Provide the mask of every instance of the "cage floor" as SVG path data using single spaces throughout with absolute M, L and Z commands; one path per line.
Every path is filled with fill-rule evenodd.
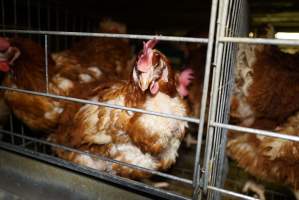
M 176 164 L 170 169 L 166 172 L 175 176 L 192 180 L 193 176 L 194 166 L 194 162 L 196 149 L 196 145 L 192 145 L 191 147 L 187 147 L 185 142 L 183 142 L 179 150 L 179 155 Z M 247 180 L 256 180 L 241 169 L 237 167 L 236 163 L 232 161 L 229 161 L 229 169 L 224 188 L 237 192 L 242 192 L 242 188 Z M 166 182 L 167 184 L 163 189 L 190 198 L 192 197 L 193 189 L 191 185 L 186 184 L 176 181 L 163 178 L 156 176 L 154 176 L 149 179 L 142 180 L 142 182 L 148 185 L 155 187 L 157 183 Z M 8 134 L 2 134 L 2 142 L 13 144 L 19 147 L 32 150 L 32 151 L 37 152 L 48 155 L 53 156 L 50 146 L 14 136 L 14 137 Z M 291 200 L 295 199 L 290 191 L 278 185 L 261 182 L 260 179 L 256 181 L 266 186 L 266 195 L 267 199 L 274 200 Z M 19 133 L 24 132 L 25 135 L 34 136 L 35 134 L 25 127 L 21 128 L 22 127 L 17 119 L 13 118 L 14 132 Z M 203 157 L 204 149 L 204 145 L 205 141 L 203 141 L 203 145 L 201 153 L 201 158 Z M 226 197 L 222 198 L 227 200 L 232 198 Z M 4 128 L 8 130 L 11 128 L 9 126 Z
M 0 149 L 0 172 L 1 176 L 0 183 L 0 200 L 12 200 L 27 199 L 34 200 L 45 199 L 43 200 L 52 199 L 72 199 L 76 200 L 87 199 L 141 199 L 143 200 L 150 199 L 142 195 L 102 182 L 96 180 L 90 177 L 83 176 L 79 174 L 57 167 L 47 164 L 25 157 L 14 154 Z

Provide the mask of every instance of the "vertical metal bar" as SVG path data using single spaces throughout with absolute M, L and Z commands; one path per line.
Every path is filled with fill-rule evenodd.
M 84 31 L 83 30 L 83 25 L 84 21 L 83 23 L 84 20 L 82 16 L 79 17 L 80 19 L 79 18 L 80 22 L 79 21 L 80 25 L 79 23 L 80 32 Z
M 200 117 L 201 121 L 198 128 L 197 141 L 195 160 L 194 172 L 193 176 L 194 186 L 193 199 L 200 199 L 202 198 L 200 188 L 201 167 L 200 166 L 200 156 L 202 140 L 203 131 L 205 118 L 206 108 L 207 99 L 209 86 L 209 82 L 211 69 L 212 55 L 213 50 L 214 38 L 216 23 L 217 8 L 218 4 L 218 0 L 214 0 L 212 1 L 211 10 L 210 20 L 209 33 L 209 38 L 207 50 L 205 69 L 203 92 L 201 102 L 201 106 Z
M 37 152 L 37 142 L 34 141 L 33 144 L 34 142 L 34 151 Z
M 206 143 L 206 147 L 204 163 L 204 167 L 205 173 L 203 177 L 203 183 L 204 189 L 206 192 L 209 179 L 210 171 L 210 167 L 209 167 L 211 163 L 209 159 L 211 154 L 212 141 L 215 129 L 211 126 L 210 127 L 210 123 L 215 121 L 216 117 L 217 101 L 218 95 L 218 91 L 217 89 L 219 86 L 220 71 L 222 66 L 221 65 L 222 56 L 223 52 L 223 43 L 219 43 L 218 38 L 216 38 L 216 48 L 218 48 L 217 55 L 215 55 L 216 59 L 215 78 L 213 84 L 214 88 L 212 92 L 211 109 L 209 114 L 208 135 Z M 219 34 L 220 36 L 224 36 L 225 30 L 225 21 L 227 17 L 228 7 L 229 0 L 224 0 L 222 6 L 221 8 L 220 6 L 220 13 L 219 18 L 220 22 L 219 27 Z
M 205 154 L 204 158 L 203 169 L 204 173 L 201 178 L 201 182 L 204 192 L 208 192 L 208 196 L 207 200 L 208 199 L 212 199 L 208 197 L 211 195 L 210 194 L 210 193 L 209 189 L 208 191 L 204 188 L 204 179 L 206 175 L 207 172 L 206 171 L 204 167 L 207 159 L 209 160 L 211 158 L 207 158 L 207 151 L 208 147 L 205 147 Z M 206 146 L 207 144 L 211 145 L 211 149 L 213 144 L 211 141 L 212 141 L 212 136 L 211 134 L 207 134 L 206 141 Z M 212 76 L 212 83 L 216 82 L 215 81 L 215 75 L 216 71 L 214 70 L 211 72 L 213 73 Z M 213 94 L 214 89 L 215 91 L 214 85 L 213 83 L 211 86 L 211 94 Z M 212 105 L 210 102 L 209 108 L 209 112 L 210 112 Z M 218 26 L 217 29 L 219 29 Z M 209 130 L 208 128 L 207 132 Z M 210 98 L 212 98 L 211 96 Z
M 38 23 L 38 30 L 41 30 L 41 4 L 39 0 L 37 3 L 37 13 L 38 17 L 37 15 Z M 42 42 L 42 36 L 40 35 L 38 35 L 38 40 L 41 45 Z
M 21 124 L 21 135 L 24 136 L 24 126 L 25 125 Z M 25 146 L 25 142 L 26 142 L 24 137 L 22 137 L 22 146 Z
M 51 21 L 49 20 L 51 20 L 51 16 L 50 11 L 51 8 L 50 7 L 49 2 L 47 2 L 47 30 L 50 30 L 51 23 L 50 25 Z
M 28 27 L 26 27 L 30 30 L 32 30 L 31 15 L 32 14 L 31 11 L 31 2 L 30 4 L 31 0 L 27 0 L 26 6 L 27 8 L 27 23 Z M 29 34 L 29 38 L 32 38 L 32 36 L 33 35 Z
M 41 30 L 41 5 L 40 1 L 38 1 L 37 6 L 37 13 L 38 17 L 37 15 L 38 21 L 38 30 Z
M 46 93 L 50 92 L 49 91 L 49 82 L 48 78 L 49 80 L 48 73 L 48 36 L 46 33 L 44 36 L 44 48 L 45 64 L 45 74 L 46 78 L 45 76 L 46 80 Z
M 225 122 L 228 121 L 228 113 L 230 106 L 229 96 L 230 86 L 231 85 L 229 81 L 230 76 L 230 72 L 233 67 L 232 64 L 234 59 L 232 52 L 232 43 L 226 43 L 224 47 L 225 48 L 224 52 L 225 52 L 224 56 L 222 60 L 222 65 L 223 66 L 221 73 L 221 89 L 218 100 L 220 107 L 218 104 L 217 117 L 217 121 Z M 215 152 L 214 156 L 216 160 L 216 164 L 213 166 L 216 166 L 216 170 L 214 170 L 213 180 L 212 181 L 215 186 L 222 187 L 224 179 L 223 175 L 224 171 L 222 170 L 224 166 L 225 153 L 226 137 L 226 129 L 219 129 L 219 133 L 216 134 L 216 139 L 217 149 L 212 150 Z M 235 11 L 237 3 L 232 1 L 231 1 L 229 5 L 229 10 L 231 11 L 228 16 L 228 19 L 226 25 L 227 30 L 226 33 L 229 36 L 234 35 L 234 27 L 233 25 L 235 17 Z M 216 195 L 220 195 L 220 193 L 216 193 Z
M 210 157 L 211 151 L 213 145 L 212 138 L 213 140 L 213 135 L 208 133 L 209 129 L 209 126 L 208 127 L 206 139 L 205 155 L 204 158 L 203 169 L 204 173 L 202 177 L 201 176 L 201 181 L 203 185 L 202 187 L 203 187 L 204 192 L 208 192 L 208 199 L 213 199 L 212 198 L 210 198 L 211 192 L 209 191 L 207 191 L 207 185 L 204 183 L 208 182 L 204 180 L 206 180 L 209 178 L 208 175 L 208 168 L 206 163 L 210 161 Z M 220 23 L 220 19 L 219 15 L 222 15 L 223 9 L 222 10 L 223 2 L 224 1 L 220 1 L 219 4 L 219 8 L 218 12 L 217 25 L 221 24 Z M 211 94 L 214 94 L 214 91 L 218 89 L 216 88 L 215 87 L 215 72 L 216 72 L 214 67 L 213 70 L 213 74 L 212 81 Z M 217 26 L 216 38 L 219 38 L 220 30 L 219 26 Z M 218 56 L 218 49 L 216 45 L 215 52 L 215 58 L 217 54 Z M 210 115 L 212 104 L 211 102 L 210 104 L 209 111 L 209 115 Z M 216 66 L 216 63 L 214 63 L 214 66 Z M 211 98 L 210 103 L 212 99 L 212 95 Z M 215 60 L 212 62 L 216 62 Z M 208 123 L 209 124 L 209 120 Z
M 17 8 L 16 0 L 13 0 L 13 6 L 14 20 L 14 28 L 17 29 L 17 12 L 16 8 Z M 14 37 L 15 36 L 18 34 L 14 33 Z
M 72 17 L 73 15 L 72 20 L 72 31 L 74 31 L 75 33 L 76 29 L 76 18 L 73 14 Z M 75 38 L 74 36 L 71 36 L 71 42 L 73 45 Z
M 2 25 L 2 28 L 5 29 L 6 29 L 5 18 L 5 7 L 4 0 L 1 0 L 1 7 L 2 19 L 2 23 L 1 21 Z M 3 33 L 4 36 L 6 36 L 6 33 Z
M 13 5 L 14 9 L 13 7 L 14 17 L 14 23 L 15 27 L 13 27 L 17 29 L 16 25 L 17 27 L 17 7 L 16 0 L 13 0 Z
M 14 132 L 13 118 L 13 116 L 14 115 L 10 114 L 10 131 L 13 132 Z M 11 140 L 12 144 L 15 144 L 14 137 L 15 136 L 11 135 Z
M 66 9 L 65 13 L 64 26 L 66 29 L 63 31 L 68 31 L 67 27 L 68 25 L 68 12 Z M 64 48 L 65 50 L 68 46 L 68 36 L 65 36 L 64 39 Z
M 27 0 L 27 22 L 29 30 L 33 29 L 31 27 L 31 9 L 30 0 Z
M 59 16 L 58 9 L 54 10 L 57 12 L 55 14 L 56 18 L 56 31 L 59 31 Z M 60 50 L 59 45 L 59 39 L 57 35 L 55 40 L 56 44 L 56 48 L 55 46 L 56 51 Z
M 88 31 L 91 32 L 92 32 L 92 24 L 89 18 L 88 25 Z
M 224 43 L 224 51 L 225 53 L 222 58 L 222 62 L 221 66 L 225 66 L 221 73 L 221 80 L 220 82 L 222 86 L 219 96 L 218 101 L 219 105 L 217 106 L 219 107 L 216 113 L 217 117 L 217 121 L 226 122 L 228 121 L 228 114 L 230 106 L 230 91 L 231 85 L 228 81 L 233 67 L 232 64 L 234 58 L 232 52 L 232 43 Z M 226 171 L 224 168 L 225 153 L 226 147 L 226 139 L 227 141 L 226 135 L 227 129 L 216 129 L 219 131 L 216 135 L 217 139 L 216 138 L 217 149 L 213 149 L 215 160 L 215 169 L 213 169 L 212 176 L 213 180 L 211 184 L 213 184 L 218 187 L 222 187 L 224 183 L 224 178 Z M 233 2 L 232 0 L 229 6 L 229 11 L 231 11 L 228 16 L 226 25 L 227 29 L 226 34 L 229 36 L 234 35 L 234 27 L 233 25 L 235 18 L 234 19 L 236 6 L 237 2 Z M 221 194 L 222 193 L 213 194 L 213 199 L 219 199 Z M 216 154 L 217 151 L 217 156 Z

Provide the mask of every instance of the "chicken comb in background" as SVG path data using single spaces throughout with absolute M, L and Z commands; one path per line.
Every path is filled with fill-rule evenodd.
M 14 60 L 18 58 L 20 54 L 20 52 L 17 48 L 11 47 L 11 45 L 7 39 L 5 38 L 0 37 L 0 71 L 4 72 L 8 72 L 10 69 L 10 65 L 12 65 L 14 61 Z
M 178 81 L 179 81 L 178 91 L 181 96 L 184 97 L 189 95 L 188 87 L 191 83 L 194 78 L 194 72 L 191 68 L 187 68 L 183 70 L 179 75 Z
M 178 155 L 178 149 L 185 134 L 185 130 L 187 126 L 187 122 L 178 120 L 140 113 L 134 113 L 130 111 L 86 104 L 88 105 L 69 105 L 63 112 L 58 130 L 52 133 L 48 140 L 67 146 L 127 163 L 153 170 L 166 170 L 174 164 Z M 95 101 L 148 110 L 181 116 L 186 116 L 188 110 L 186 102 L 181 98 L 176 89 L 176 76 L 166 56 L 156 49 L 151 49 L 152 57 L 147 59 L 147 62 L 140 62 L 141 57 L 136 62 L 129 78 L 125 81 L 116 80 L 99 84 L 93 88 L 88 85 L 83 89 L 90 88 L 90 93 L 85 98 Z M 73 162 L 103 171 L 134 179 L 141 179 L 151 176 L 146 172 L 131 168 L 115 163 L 110 163 L 91 156 L 62 150 L 58 148 L 53 149 L 59 157 Z M 144 44 L 145 49 L 154 47 L 154 43 L 152 40 Z M 142 63 L 143 67 L 141 71 L 137 63 Z M 143 66 L 146 64 L 150 66 Z
M 19 49 L 16 51 L 11 51 L 14 55 L 8 56 L 10 62 L 14 59 L 12 67 L 13 75 L 6 73 L 4 78 L 3 85 L 16 88 L 39 92 L 46 92 L 47 85 L 45 79 L 45 66 L 44 49 L 38 44 L 30 39 L 16 37 L 14 38 L 8 38 L 11 45 L 10 49 Z M 51 98 L 46 97 L 15 92 L 7 90 L 3 96 L 15 115 L 31 129 L 36 131 L 47 132 L 51 131 L 56 128 L 58 120 L 66 102 Z M 82 83 L 81 80 L 89 82 L 103 78 L 98 70 L 93 68 L 84 68 L 79 65 L 58 65 L 52 60 L 50 56 L 46 55 L 48 58 L 48 78 L 49 82 L 48 87 L 50 93 L 65 96 L 73 96 L 73 93 L 76 93 L 76 88 Z
M 10 70 L 9 61 L 7 57 L 8 55 L 8 49 L 10 48 L 10 44 L 6 38 L 4 38 L 0 37 L 0 71 L 4 72 L 8 72 Z M 6 103 L 4 97 L 4 90 L 0 90 L 0 128 L 2 129 L 8 120 L 9 118 L 10 112 L 9 108 Z M 0 132 L 0 139 L 2 138 L 2 134 Z M 2 76 L 1 79 L 2 81 Z

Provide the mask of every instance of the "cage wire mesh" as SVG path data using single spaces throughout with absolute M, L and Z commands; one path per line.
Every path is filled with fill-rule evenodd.
M 93 33 L 98 31 L 99 19 L 92 16 L 82 16 L 62 6 L 58 1 L 18 0 L 0 0 L 1 12 L 1 35 L 5 37 L 12 37 L 17 36 L 24 37 L 28 37 L 35 41 L 40 43 L 44 48 L 45 59 L 45 72 L 46 92 L 39 92 L 15 88 L 0 86 L 1 90 L 6 90 L 70 101 L 83 104 L 88 104 L 126 110 L 187 121 L 193 123 L 200 124 L 198 135 L 199 143 L 193 156 L 192 160 L 195 160 L 194 169 L 174 169 L 171 171 L 183 171 L 180 176 L 163 172 L 147 169 L 97 155 L 95 155 L 65 146 L 52 143 L 43 138 L 36 138 L 34 133 L 15 117 L 10 115 L 9 123 L 1 131 L 1 136 L 0 147 L 33 157 L 56 165 L 64 167 L 134 189 L 165 198 L 172 199 L 198 199 L 199 181 L 200 172 L 199 158 L 201 146 L 200 147 L 204 122 L 196 118 L 175 116 L 170 114 L 160 113 L 110 104 L 56 95 L 49 93 L 48 61 L 46 55 L 52 52 L 58 51 L 70 47 L 73 42 L 80 36 L 86 36 L 141 39 L 145 40 L 155 38 L 164 41 L 171 41 L 203 43 L 208 45 L 207 55 L 205 83 L 202 101 L 203 102 L 201 109 L 207 108 L 205 105 L 207 100 L 209 77 L 210 65 L 212 58 L 216 14 L 218 0 L 213 0 L 212 7 L 209 38 L 194 38 L 163 36 L 145 35 L 119 34 Z M 138 169 L 159 177 L 159 180 L 163 180 L 172 181 L 174 186 L 167 189 L 163 189 L 155 187 L 152 182 L 139 182 L 95 170 L 84 166 L 80 166 L 61 159 L 55 156 L 52 149 L 57 148 L 72 152 L 78 153 L 109 162 L 123 165 L 131 168 Z M 205 110 L 202 110 L 200 117 L 204 119 L 205 114 Z
M 221 199 L 220 194 L 217 188 L 222 188 L 224 184 L 225 179 L 228 169 L 228 165 L 225 154 L 226 142 L 226 134 L 227 130 L 218 127 L 214 127 L 212 123 L 228 123 L 229 119 L 230 100 L 231 92 L 234 82 L 234 71 L 233 71 L 236 60 L 237 45 L 232 43 L 223 43 L 219 41 L 219 38 L 225 35 L 230 36 L 240 35 L 245 36 L 246 30 L 248 25 L 247 18 L 247 9 L 246 1 L 220 1 L 219 5 L 218 18 L 217 36 L 215 48 L 215 54 L 212 89 L 209 117 L 208 137 L 207 135 L 205 154 L 204 167 L 205 173 L 203 177 L 203 184 L 204 190 L 208 190 L 207 199 Z
M 242 199 L 254 199 L 248 196 L 240 194 L 232 188 L 224 189 L 224 182 L 228 181 L 238 185 L 234 180 L 226 179 L 228 172 L 228 166 L 225 154 L 227 129 L 269 136 L 273 136 L 298 141 L 296 137 L 259 130 L 229 125 L 230 99 L 234 83 L 234 72 L 238 51 L 238 42 L 253 43 L 258 43 L 298 45 L 299 42 L 265 39 L 267 40 L 247 38 L 248 34 L 248 4 L 246 0 L 213 0 L 211 13 L 209 38 L 192 38 L 144 35 L 92 33 L 97 31 L 99 19 L 92 16 L 81 16 L 63 7 L 57 1 L 17 0 L 0 0 L 1 12 L 1 35 L 8 37 L 19 35 L 28 37 L 40 43 L 44 48 L 46 54 L 68 48 L 80 36 L 88 36 L 139 39 L 150 39 L 154 37 L 164 41 L 172 41 L 204 43 L 208 45 L 204 84 L 200 120 L 196 118 L 175 116 L 163 113 L 159 113 L 109 104 L 61 96 L 48 93 L 44 93 L 0 86 L 1 89 L 21 92 L 33 95 L 38 95 L 85 104 L 90 104 L 118 109 L 122 109 L 176 119 L 183 120 L 193 123 L 199 124 L 196 152 L 194 162 L 194 169 L 174 169 L 173 171 L 183 170 L 182 176 L 146 169 L 85 152 L 49 142 L 43 138 L 35 138 L 29 129 L 21 122 L 12 115 L 7 126 L 1 130 L 2 136 L 0 143 L 1 147 L 37 158 L 53 164 L 61 166 L 138 190 L 170 199 L 222 199 L 226 196 L 231 196 Z M 56 157 L 51 150 L 53 148 L 60 148 L 64 150 L 88 155 L 102 160 L 127 166 L 135 169 L 139 169 L 160 177 L 164 180 L 176 182 L 175 187 L 164 189 L 154 187 L 151 182 L 139 182 L 98 171 L 87 167 L 74 164 Z M 203 130 L 209 85 L 209 72 L 213 74 L 207 130 Z M 205 144 L 203 165 L 200 167 L 201 143 Z M 273 191 L 271 199 L 287 199 L 287 197 Z M 45 80 L 48 84 L 47 65 L 47 59 L 44 60 L 46 69 Z M 186 194 L 182 188 L 192 188 Z M 206 131 L 206 141 L 201 139 Z
M 264 136 L 275 137 L 298 142 L 298 137 L 294 136 L 251 128 L 247 128 L 229 124 L 230 102 L 235 82 L 235 73 L 239 47 L 241 45 L 253 45 L 257 44 L 270 45 L 277 45 L 281 44 L 288 45 L 298 45 L 298 41 L 293 41 L 273 39 L 255 38 L 248 38 L 249 21 L 248 16 L 249 12 L 247 0 L 225 0 L 220 2 L 217 23 L 217 29 L 215 47 L 215 53 L 213 77 L 207 134 L 204 163 L 203 174 L 201 181 L 204 191 L 207 192 L 206 199 L 256 199 L 241 193 L 244 182 L 241 181 L 242 177 L 253 178 L 249 175 L 244 175 L 245 172 L 240 172 L 240 168 L 234 166 L 235 164 L 230 165 L 230 169 L 231 173 L 235 173 L 233 177 L 229 177 L 227 161 L 225 157 L 226 142 L 227 142 L 226 133 L 230 130 L 238 131 L 244 134 L 254 134 Z M 266 199 L 291 199 L 292 197 L 285 193 L 281 192 L 281 185 L 280 188 L 270 189 L 266 189 Z M 228 183 L 229 187 L 224 187 L 224 182 Z

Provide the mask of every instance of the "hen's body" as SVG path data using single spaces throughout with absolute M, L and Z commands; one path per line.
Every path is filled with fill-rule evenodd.
M 237 161 L 239 167 L 241 167 L 254 176 L 265 181 L 278 183 L 291 187 L 295 194 L 298 195 L 299 179 L 299 171 L 298 152 L 299 148 L 297 143 L 289 141 L 271 137 L 257 136 L 252 134 L 238 133 L 230 133 L 227 145 L 227 150 L 228 156 Z M 279 132 L 282 134 L 290 134 L 299 136 L 298 131 L 298 114 L 292 117 L 284 124 L 282 126 Z M 255 124 L 251 127 L 266 130 L 274 130 L 276 124 L 270 121 L 262 121 L 260 120 L 255 122 Z M 298 200 L 299 196 L 296 196 Z
M 278 131 L 282 134 L 298 135 L 298 123 L 299 97 L 299 70 L 298 66 L 299 62 L 299 55 L 285 53 L 275 46 L 256 45 L 240 44 L 235 71 L 236 84 L 233 93 L 231 108 L 231 120 L 241 126 L 273 131 Z M 298 143 L 271 137 L 257 136 L 252 134 L 240 133 L 231 133 L 228 138 L 227 151 L 228 155 L 233 159 L 237 161 L 238 165 L 253 175 L 264 180 L 284 184 L 292 188 L 299 199 L 298 191 L 299 170 L 298 153 L 299 148 Z
M 281 52 L 277 47 L 273 46 L 251 45 L 239 45 L 238 63 L 235 70 L 236 82 L 232 101 L 231 116 L 233 117 L 246 126 L 253 124 L 255 119 L 260 118 L 265 118 L 280 122 L 282 122 L 289 116 L 299 109 L 299 70 L 298 66 L 299 62 L 299 55 L 293 55 Z
M 92 105 L 72 105 L 65 110 L 62 116 L 61 126 L 57 132 L 50 137 L 55 142 L 76 148 L 96 154 L 106 156 L 110 158 L 154 170 L 166 170 L 175 162 L 179 146 L 184 135 L 187 123 L 177 120 L 127 111 Z M 168 76 L 167 80 L 162 78 L 157 82 L 152 83 L 159 83 L 159 90 L 154 96 L 147 91 L 142 91 L 136 81 L 138 76 L 134 68 L 133 75 L 130 81 L 124 81 L 102 84 L 98 87 L 92 90 L 88 97 L 90 100 L 97 101 L 124 106 L 138 108 L 182 116 L 187 114 L 186 104 L 177 93 L 175 84 L 174 74 L 169 66 L 163 69 L 163 74 Z M 62 158 L 97 169 L 119 174 L 119 175 L 131 178 L 142 178 L 148 176 L 146 173 L 116 164 L 105 162 L 90 156 L 67 152 L 56 149 L 57 154 Z M 164 61 L 159 64 L 165 65 Z
M 58 53 L 51 55 L 58 65 L 64 65 L 75 64 L 80 65 L 83 67 L 93 67 L 101 70 L 102 73 L 112 76 L 116 76 L 121 79 L 128 79 L 132 70 L 133 62 L 135 61 L 135 57 L 133 53 L 133 50 L 128 40 L 124 39 L 107 38 L 95 37 L 89 37 L 81 40 L 73 45 L 71 49 Z M 99 32 L 110 33 L 126 33 L 126 29 L 125 25 L 115 22 L 108 20 L 101 22 Z
M 36 43 L 28 39 L 14 38 L 10 40 L 11 45 L 16 47 L 20 50 L 21 54 L 14 62 L 11 73 L 8 73 L 5 77 L 3 84 L 9 87 L 22 89 L 39 92 L 46 92 L 46 83 L 44 54 L 44 50 Z M 35 130 L 48 130 L 56 127 L 60 114 L 63 112 L 64 102 L 50 98 L 11 91 L 5 91 L 5 98 L 15 115 L 23 121 L 26 125 Z M 53 60 L 48 56 L 48 70 L 49 86 L 48 84 L 49 93 L 67 96 L 71 94 L 80 82 L 80 78 L 81 74 L 89 73 L 97 73 L 88 68 L 84 69 L 80 66 L 75 65 L 65 66 L 62 65 L 56 66 Z M 99 79 L 101 76 L 93 76 Z

